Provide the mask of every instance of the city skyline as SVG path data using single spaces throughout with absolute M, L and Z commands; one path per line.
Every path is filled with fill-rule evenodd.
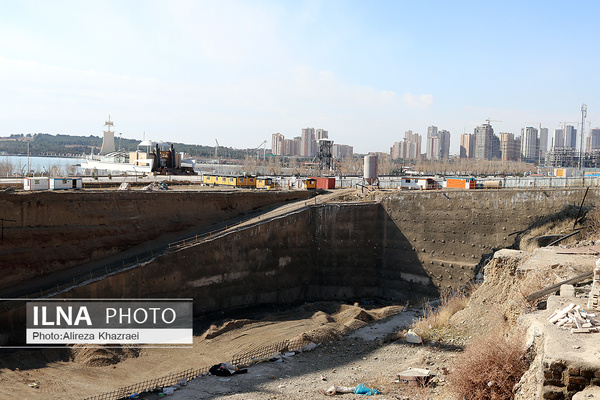
M 460 134 L 472 132 L 490 118 L 495 132 L 519 134 L 524 127 L 547 128 L 549 137 L 568 120 L 580 134 L 581 104 L 588 104 L 584 145 L 591 129 L 600 126 L 600 105 L 596 99 L 600 84 L 594 69 L 599 52 L 594 29 L 600 4 L 588 1 L 574 5 L 558 2 L 520 2 L 484 3 L 471 1 L 422 3 L 397 1 L 354 2 L 350 1 L 138 1 L 119 2 L 110 0 L 87 3 L 68 0 L 49 3 L 41 1 L 7 1 L 0 4 L 0 59 L 3 95 L 0 99 L 0 136 L 21 133 L 102 135 L 102 122 L 109 114 L 116 122 L 115 132 L 130 138 L 212 145 L 215 138 L 225 147 L 254 148 L 276 132 L 292 138 L 305 126 L 326 126 L 335 142 L 353 146 L 355 153 L 386 152 L 410 130 L 426 139 L 428 126 L 437 126 L 451 133 L 450 155 L 459 155 Z M 555 29 L 568 19 L 578 23 L 569 29 Z

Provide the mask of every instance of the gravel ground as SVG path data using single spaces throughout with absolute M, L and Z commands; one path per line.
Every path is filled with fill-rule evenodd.
M 321 399 L 330 398 L 323 393 L 331 386 L 353 387 L 360 383 L 366 383 L 367 387 L 379 389 L 383 393 L 375 398 L 384 399 L 451 399 L 450 395 L 444 392 L 446 366 L 457 352 L 428 346 L 407 344 L 403 339 L 390 343 L 383 343 L 383 339 L 390 333 L 407 326 L 414 317 L 413 312 L 405 312 L 385 320 L 362 328 L 338 340 L 318 347 L 314 350 L 282 358 L 276 362 L 266 362 L 248 366 L 248 373 L 235 375 L 230 377 L 202 376 L 192 381 L 168 397 L 174 400 L 209 399 L 251 400 L 266 399 Z M 403 383 L 392 382 L 397 379 L 396 374 L 409 367 L 425 368 L 431 370 L 433 376 L 432 383 L 426 388 L 411 387 Z M 355 394 L 337 394 L 337 398 L 364 398 Z M 151 400 L 161 398 L 156 394 L 144 397 Z

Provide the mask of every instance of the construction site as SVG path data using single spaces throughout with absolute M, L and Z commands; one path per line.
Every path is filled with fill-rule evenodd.
M 3 221 L 0 290 L 2 299 L 63 298 L 192 298 L 194 314 L 194 343 L 192 349 L 146 349 L 128 345 L 116 350 L 78 346 L 37 350 L 3 348 L 0 360 L 0 397 L 80 399 L 158 398 L 157 392 L 179 384 L 173 398 L 319 398 L 332 385 L 351 386 L 365 380 L 391 398 L 453 398 L 447 374 L 453 360 L 490 327 L 501 326 L 506 336 L 535 327 L 527 368 L 537 368 L 510 396 L 496 398 L 569 398 L 599 382 L 600 361 L 590 355 L 599 353 L 593 331 L 576 335 L 529 316 L 551 312 L 569 302 L 585 305 L 578 288 L 566 300 L 553 298 L 560 286 L 528 300 L 530 295 L 561 282 L 585 275 L 574 283 L 590 284 L 598 250 L 583 227 L 586 215 L 599 204 L 598 190 L 585 188 L 416 191 L 341 189 L 322 191 L 251 191 L 182 188 L 163 192 L 100 190 L 73 192 L 1 192 L 0 206 L 9 218 Z M 463 291 L 477 279 L 484 282 L 473 292 L 468 306 L 453 317 L 449 336 L 432 337 L 421 331 L 421 344 L 410 343 L 405 333 L 423 314 L 422 307 L 449 294 Z M 2 346 L 11 346 L 24 334 L 22 301 L 4 301 L 0 308 Z M 406 397 L 401 397 L 412 387 L 390 382 L 404 367 L 425 368 L 434 375 L 433 383 Z M 223 362 L 249 366 L 248 375 L 219 382 L 206 375 L 209 366 Z M 281 359 L 286 353 L 288 358 L 284 364 L 259 364 L 256 360 Z M 264 382 L 256 380 L 258 368 L 267 368 Z M 345 382 L 332 382 L 338 370 Z M 302 362 L 290 372 L 291 362 Z M 529 317 L 529 326 L 518 328 Z

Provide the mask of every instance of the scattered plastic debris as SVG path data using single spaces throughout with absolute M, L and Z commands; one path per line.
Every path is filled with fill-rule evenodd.
M 354 388 L 354 392 L 355 394 L 364 395 L 371 395 L 382 394 L 379 390 L 366 387 L 364 383 L 361 383 Z
M 368 388 L 363 382 L 355 387 L 332 386 L 324 392 L 326 395 L 331 396 L 337 394 L 352 393 L 362 395 L 372 395 L 381 394 L 380 390 Z
M 163 394 L 168 396 L 173 394 L 175 390 L 175 388 L 173 387 L 165 387 L 167 388 L 163 388 L 162 392 Z
M 412 330 L 409 330 L 406 335 L 405 338 L 408 343 L 419 344 L 423 343 L 422 342 L 422 338 Z

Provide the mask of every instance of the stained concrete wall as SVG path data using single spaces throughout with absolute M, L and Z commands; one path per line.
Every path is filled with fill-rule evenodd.
M 435 297 L 443 290 L 460 288 L 475 276 L 477 265 L 483 255 L 512 244 L 514 236 L 509 233 L 525 229 L 541 217 L 560 212 L 565 206 L 580 204 L 583 194 L 582 190 L 524 190 L 397 193 L 382 195 L 377 202 L 331 204 L 318 206 L 257 225 L 163 257 L 147 265 L 73 291 L 76 297 L 98 296 L 135 297 L 187 296 L 195 299 L 197 312 L 212 311 L 263 304 L 323 299 L 352 299 L 366 297 L 376 297 L 399 301 L 422 296 Z M 594 205 L 598 198 L 598 192 L 588 193 L 587 205 Z
M 239 217 L 258 208 L 307 198 L 312 194 L 307 191 L 261 191 L 257 190 L 217 191 L 111 191 L 0 193 L 0 217 L 13 220 L 4 222 L 4 239 L 0 244 L 0 288 L 7 287 L 23 280 L 51 273 L 90 261 L 102 258 L 156 238 L 167 238 L 188 230 L 208 228 L 227 219 Z

